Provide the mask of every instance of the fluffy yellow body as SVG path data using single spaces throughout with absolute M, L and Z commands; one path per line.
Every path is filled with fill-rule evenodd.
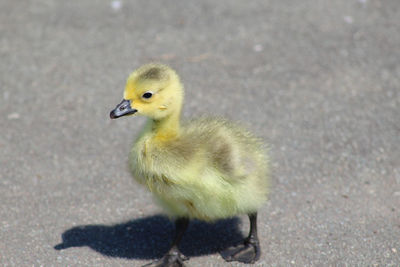
M 261 143 L 245 130 L 222 119 L 204 119 L 194 120 L 182 125 L 179 136 L 169 140 L 160 140 L 155 137 L 153 121 L 149 121 L 147 125 L 135 144 L 130 156 L 130 166 L 134 176 L 140 183 L 145 184 L 158 200 L 170 216 L 186 217 L 204 220 L 211 220 L 229 217 L 239 214 L 246 214 L 254 212 L 265 202 L 268 188 L 267 159 L 263 152 Z

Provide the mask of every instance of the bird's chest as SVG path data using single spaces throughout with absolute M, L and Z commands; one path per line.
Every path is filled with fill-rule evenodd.
M 165 167 L 168 157 L 163 149 L 153 144 L 149 138 L 141 143 L 137 146 L 134 152 L 135 154 L 137 167 L 145 174 L 150 174 L 161 173 Z
M 150 191 L 155 191 L 166 190 L 164 188 L 169 186 L 173 183 L 167 178 L 166 173 L 168 157 L 161 149 L 151 144 L 150 140 L 145 140 L 137 144 L 134 148 L 131 153 L 130 166 L 133 173 L 135 179 L 144 184 L 148 187 Z

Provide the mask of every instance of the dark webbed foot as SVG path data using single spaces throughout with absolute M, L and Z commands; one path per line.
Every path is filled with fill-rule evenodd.
M 227 261 L 237 261 L 245 263 L 254 263 L 259 259 L 261 254 L 259 242 L 257 235 L 257 213 L 249 214 L 250 226 L 249 236 L 245 239 L 243 243 L 236 246 L 231 247 L 221 252 L 221 256 Z
M 258 240 L 256 240 L 246 239 L 243 243 L 236 246 L 233 246 L 228 248 L 221 252 L 221 256 L 228 262 L 233 261 L 237 261 L 245 263 L 253 263 L 257 261 L 260 257 L 260 248 Z
M 160 259 L 154 262 L 147 264 L 143 266 L 152 267 L 183 267 L 185 266 L 183 262 L 184 261 L 189 259 L 186 257 L 179 251 L 178 246 L 183 235 L 187 228 L 189 223 L 189 219 L 185 218 L 178 218 L 175 222 L 175 224 L 176 230 L 174 239 L 170 250 Z
M 160 259 L 151 263 L 145 265 L 142 267 L 183 267 L 185 266 L 183 262 L 189 259 L 186 257 L 181 253 L 177 250 L 175 251 L 171 251 L 169 252 Z

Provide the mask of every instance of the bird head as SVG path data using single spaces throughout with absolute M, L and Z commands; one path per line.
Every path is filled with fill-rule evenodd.
M 138 114 L 143 115 L 155 120 L 160 120 L 174 113 L 179 113 L 181 109 L 183 97 L 183 87 L 178 76 L 174 70 L 167 66 L 162 64 L 147 64 L 134 71 L 128 78 L 124 92 L 122 102 L 116 106 L 117 107 L 110 112 L 110 118 L 113 119 L 128 115 Z

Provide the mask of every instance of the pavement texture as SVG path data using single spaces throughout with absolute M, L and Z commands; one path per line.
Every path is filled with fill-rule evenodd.
M 140 266 L 164 254 L 172 237 L 173 226 L 154 202 L 150 194 L 131 178 L 127 165 L 127 156 L 134 138 L 145 122 L 144 118 L 123 118 L 111 121 L 108 113 L 121 100 L 126 78 L 132 70 L 145 63 L 157 61 L 172 65 L 181 76 L 186 88 L 185 118 L 204 114 L 217 114 L 242 122 L 269 144 L 272 170 L 269 202 L 259 211 L 259 231 L 263 254 L 256 266 L 400 266 L 400 2 L 396 0 L 347 0 L 325 1 L 313 0 L 195 1 L 51 1 L 1 0 L 0 6 L 0 266 Z M 239 241 L 248 231 L 248 219 L 244 216 L 210 224 L 194 221 L 182 242 L 182 251 L 191 258 L 187 266 L 245 266 L 224 262 L 217 251 Z

